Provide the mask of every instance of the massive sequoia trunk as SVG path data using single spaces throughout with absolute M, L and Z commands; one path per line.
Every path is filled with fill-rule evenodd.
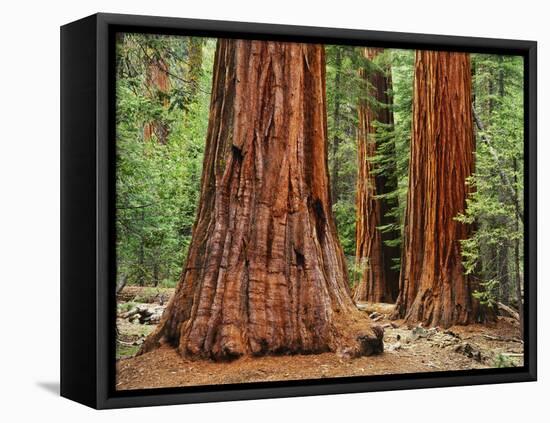
M 345 350 L 350 354 L 369 354 L 382 350 L 382 331 L 369 325 L 368 319 L 356 309 L 350 295 L 344 256 L 339 244 L 331 211 L 327 162 L 324 49 L 321 45 L 219 39 L 215 57 L 210 117 L 203 168 L 200 204 L 185 268 L 180 281 L 160 324 L 144 343 L 141 352 L 149 351 L 165 341 L 177 347 L 180 354 L 190 357 L 230 359 L 247 354 L 308 353 Z
M 367 83 L 366 96 L 360 101 L 358 109 L 358 136 L 357 140 L 358 162 L 358 172 L 356 186 L 356 260 L 362 271 L 354 292 L 354 301 L 385 302 L 394 302 L 398 294 L 398 285 L 399 273 L 392 268 L 392 258 L 399 258 L 399 248 L 387 245 L 386 241 L 398 238 L 399 234 L 392 231 L 382 232 L 379 227 L 395 224 L 394 219 L 387 214 L 395 205 L 396 199 L 377 197 L 396 190 L 395 166 L 388 166 L 385 172 L 380 173 L 376 172 L 376 165 L 372 159 L 377 155 L 381 131 L 391 131 L 393 124 L 393 113 L 391 109 L 391 69 L 383 70 L 371 66 L 371 69 L 361 69 L 361 75 Z M 364 56 L 371 61 L 384 50 L 378 48 L 364 48 Z M 385 153 L 392 154 L 391 150 Z
M 460 213 L 464 212 L 469 189 L 465 179 L 472 174 L 474 166 L 474 144 L 471 105 L 471 74 L 469 54 L 431 51 L 417 51 L 415 65 L 413 127 L 409 174 L 409 184 L 400 279 L 400 292 L 397 303 L 395 316 L 414 322 L 420 321 L 428 325 L 448 327 L 454 324 L 467 324 L 477 319 L 477 308 L 473 302 L 471 284 L 464 272 L 461 259 L 460 242 L 470 235 L 470 227 L 453 219 Z

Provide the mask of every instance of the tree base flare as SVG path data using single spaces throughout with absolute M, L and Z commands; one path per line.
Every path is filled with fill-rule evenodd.
M 235 334 L 237 338 L 227 337 L 217 343 L 206 352 L 202 349 L 193 349 L 189 343 L 175 341 L 168 338 L 164 335 L 165 327 L 161 323 L 157 328 L 143 343 L 137 355 L 141 355 L 152 351 L 166 344 L 176 349 L 179 355 L 184 358 L 193 360 L 232 361 L 246 355 L 257 357 L 271 355 L 275 356 L 286 355 L 301 355 L 320 354 L 328 352 L 336 352 L 340 357 L 349 359 L 358 357 L 376 355 L 384 352 L 384 329 L 380 326 L 375 325 L 371 326 L 369 319 L 361 314 L 352 313 L 352 318 L 334 326 L 330 337 L 325 344 L 321 344 L 309 348 L 298 343 L 273 348 L 266 344 L 253 346 L 249 344 L 244 344 L 235 340 L 243 338 L 241 334 Z

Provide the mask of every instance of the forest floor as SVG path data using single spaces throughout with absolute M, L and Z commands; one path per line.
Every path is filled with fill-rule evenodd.
M 139 307 L 153 309 L 153 315 L 164 307 L 166 302 L 159 292 L 148 291 L 148 296 L 132 288 L 135 292 L 125 290 L 119 300 L 119 317 L 117 321 L 120 342 L 117 346 L 117 390 L 271 381 L 327 378 L 338 377 L 429 372 L 523 366 L 523 346 L 517 321 L 511 318 L 501 317 L 494 324 L 482 325 L 455 326 L 447 329 L 408 326 L 399 320 L 389 320 L 388 316 L 394 306 L 387 304 L 359 304 L 358 308 L 368 314 L 372 321 L 384 328 L 384 353 L 380 355 L 354 358 L 344 358 L 335 353 L 309 355 L 246 357 L 230 362 L 219 363 L 203 360 L 194 361 L 180 357 L 172 347 L 164 346 L 154 351 L 137 357 L 133 356 L 143 340 L 154 328 L 154 324 L 141 324 L 135 314 L 128 319 L 123 312 Z M 171 290 L 166 290 L 165 295 L 169 297 Z M 136 299 L 147 300 L 140 304 Z

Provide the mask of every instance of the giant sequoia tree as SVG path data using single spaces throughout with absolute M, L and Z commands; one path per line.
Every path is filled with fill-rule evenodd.
M 203 170 L 200 202 L 186 264 L 179 283 L 160 324 L 143 345 L 141 352 L 149 351 L 164 341 L 176 346 L 183 356 L 229 359 L 246 354 L 306 353 L 345 349 L 358 355 L 380 351 L 382 347 L 382 331 L 369 326 L 368 320 L 356 310 L 350 295 L 344 257 L 339 244 L 331 211 L 327 162 L 324 49 L 321 45 L 219 39 L 215 59 L 210 115 Z
M 456 220 L 456 216 L 464 212 L 469 189 L 466 180 L 473 172 L 474 162 L 474 144 L 471 105 L 471 74 L 469 54 L 431 51 L 417 51 L 415 64 L 413 130 L 410 159 L 408 200 L 405 220 L 404 239 L 400 278 L 400 293 L 397 301 L 396 316 L 409 320 L 447 327 L 454 324 L 469 324 L 476 316 L 476 308 L 473 302 L 471 284 L 463 269 L 460 242 L 470 236 L 470 226 Z
M 399 257 L 399 248 L 389 245 L 385 242 L 398 236 L 392 231 L 382 232 L 379 227 L 393 225 L 395 218 L 389 215 L 389 211 L 396 206 L 396 198 L 381 198 L 385 194 L 395 191 L 397 187 L 397 181 L 395 177 L 395 157 L 389 157 L 392 162 L 384 172 L 376 168 L 375 160 L 381 140 L 381 134 L 393 130 L 393 113 L 391 109 L 391 70 L 377 67 L 372 61 L 384 50 L 377 48 L 364 48 L 364 55 L 371 63 L 369 68 L 361 69 L 361 76 L 366 82 L 366 92 L 359 102 L 358 111 L 358 131 L 357 144 L 358 170 L 356 186 L 356 259 L 362 270 L 354 295 L 355 301 L 384 302 L 394 302 L 398 292 L 398 273 L 392 267 L 392 258 Z M 390 156 L 395 154 L 394 140 L 390 140 L 391 151 L 387 152 Z

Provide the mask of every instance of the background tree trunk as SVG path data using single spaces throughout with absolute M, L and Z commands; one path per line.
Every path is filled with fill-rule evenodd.
M 332 168 L 330 173 L 332 190 L 331 197 L 332 204 L 334 204 L 338 201 L 339 193 L 339 184 L 340 161 L 338 155 L 340 140 L 340 108 L 341 104 L 340 93 L 341 88 L 340 86 L 342 67 L 342 52 L 340 48 L 336 49 L 335 66 L 334 93 L 335 91 L 334 104 L 334 109 L 333 113 L 334 119 L 334 128 L 335 134 L 332 145 Z
M 395 239 L 400 235 L 392 231 L 382 232 L 377 227 L 394 223 L 395 218 L 388 216 L 388 212 L 396 205 L 396 199 L 377 198 L 378 195 L 386 194 L 396 189 L 395 165 L 384 172 L 376 173 L 376 165 L 371 161 L 377 154 L 378 139 L 376 123 L 382 124 L 386 132 L 393 126 L 393 119 L 391 91 L 391 70 L 382 71 L 371 66 L 371 69 L 361 69 L 361 75 L 367 83 L 366 95 L 360 101 L 358 109 L 358 136 L 357 140 L 358 168 L 356 187 L 356 261 L 362 271 L 354 292 L 354 301 L 385 302 L 394 302 L 398 293 L 398 272 L 392 269 L 392 258 L 399 258 L 399 247 L 389 247 L 384 241 Z M 384 50 L 376 48 L 364 48 L 364 56 L 371 61 Z
M 514 256 L 515 278 L 515 283 L 517 303 L 521 338 L 524 339 L 524 315 L 523 292 L 522 282 L 523 278 L 521 272 L 520 261 L 521 263 L 520 252 L 520 241 L 517 237 L 514 241 Z M 517 160 L 515 157 L 513 161 L 515 178 L 514 179 L 516 199 L 515 204 L 517 209 L 519 209 L 520 199 L 520 193 L 518 187 L 518 180 L 517 176 L 518 166 Z M 515 225 L 516 232 L 519 232 L 520 226 L 520 222 L 518 210 L 516 210 Z
M 146 281 L 145 280 L 146 275 L 145 268 L 145 234 L 141 233 L 139 236 L 139 244 L 138 261 L 138 265 L 137 284 L 140 286 L 144 286 Z M 140 218 L 141 226 L 143 226 L 145 219 L 145 209 L 141 209 Z
M 417 51 L 415 64 L 413 128 L 409 174 L 409 187 L 400 278 L 400 292 L 397 302 L 395 316 L 414 322 L 420 321 L 428 325 L 448 327 L 454 324 L 467 324 L 477 319 L 478 308 L 473 302 L 471 284 L 464 274 L 460 249 L 460 240 L 466 239 L 470 233 L 470 227 L 453 219 L 460 213 L 464 212 L 469 189 L 465 179 L 471 175 L 474 167 L 474 144 L 471 105 L 471 74 L 469 54 L 449 52 Z
M 509 248 L 510 244 L 508 240 L 504 239 L 498 248 L 498 279 L 500 283 L 500 296 L 500 301 L 507 305 L 510 305 L 510 289 L 509 254 Z M 499 56 L 498 61 L 499 65 L 497 74 L 498 86 L 499 107 L 501 107 L 505 94 L 505 87 L 503 63 L 502 56 Z M 506 227 L 510 224 L 509 218 L 501 218 L 499 223 L 503 228 Z M 499 195 L 499 199 L 502 204 L 506 204 L 506 196 L 504 191 L 500 190 Z
M 203 52 L 203 47 L 204 39 L 200 37 L 189 37 L 188 48 L 188 72 L 189 94 L 189 102 L 191 103 L 195 101 L 200 87 L 200 79 L 202 74 Z
M 176 347 L 182 355 L 218 359 L 230 359 L 246 354 L 310 353 L 348 349 L 354 354 L 371 354 L 382 350 L 382 331 L 371 327 L 367 318 L 357 310 L 350 296 L 345 260 L 337 236 L 331 209 L 327 162 L 324 49 L 321 45 L 237 40 L 219 40 L 216 50 L 209 124 L 204 160 L 200 203 L 186 264 L 180 281 L 160 324 L 142 345 L 142 353 L 154 348 L 164 339 Z
M 168 94 L 170 90 L 170 84 L 168 63 L 160 57 L 151 57 L 147 70 L 146 80 L 146 84 L 148 88 L 148 94 L 154 101 L 159 102 L 166 108 L 169 106 Z M 143 135 L 145 142 L 149 140 L 155 135 L 159 144 L 165 144 L 169 133 L 169 127 L 167 123 L 159 119 L 145 123 Z

